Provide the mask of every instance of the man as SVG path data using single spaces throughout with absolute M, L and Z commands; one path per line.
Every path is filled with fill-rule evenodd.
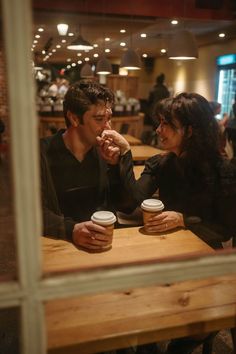
M 41 161 L 42 195 L 44 230 L 44 235 L 49 235 L 69 239 L 78 246 L 93 250 L 98 250 L 109 242 L 109 234 L 103 226 L 93 224 L 90 220 L 92 213 L 97 210 L 114 210 L 120 208 L 123 198 L 122 189 L 119 179 L 119 167 L 117 163 L 120 157 L 120 149 L 105 141 L 101 137 L 103 130 L 111 129 L 110 122 L 114 97 L 112 92 L 108 89 L 95 82 L 83 81 L 71 86 L 65 95 L 64 104 L 64 115 L 67 129 L 58 131 L 55 135 L 41 139 Z

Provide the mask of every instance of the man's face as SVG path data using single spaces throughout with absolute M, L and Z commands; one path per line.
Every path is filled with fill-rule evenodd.
M 110 103 L 106 103 L 106 104 L 102 101 L 94 105 L 92 105 L 89 110 L 84 113 L 83 118 L 83 124 L 80 124 L 79 127 L 81 137 L 89 144 L 92 145 L 96 145 L 96 137 L 101 135 L 104 129 L 111 129 L 111 124 L 110 126 L 112 113 L 111 105 Z

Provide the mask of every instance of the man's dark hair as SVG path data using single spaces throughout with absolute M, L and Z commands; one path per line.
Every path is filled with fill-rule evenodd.
M 69 111 L 77 115 L 81 124 L 83 124 L 83 116 L 86 111 L 88 111 L 91 105 L 96 104 L 100 101 L 102 101 L 106 104 L 108 102 L 112 104 L 114 103 L 114 95 L 112 91 L 108 88 L 103 86 L 97 82 L 85 80 L 82 80 L 70 86 L 64 98 L 63 107 L 65 121 L 68 128 L 70 126 L 70 122 L 67 116 L 67 112 Z

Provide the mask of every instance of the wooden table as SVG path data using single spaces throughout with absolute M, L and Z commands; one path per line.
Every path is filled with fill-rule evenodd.
M 229 327 L 234 327 L 236 322 L 236 276 L 225 276 L 215 279 L 197 280 L 151 287 L 130 289 L 126 291 L 117 291 L 48 302 L 45 307 L 48 336 L 48 349 L 50 354 L 92 353 L 157 341 L 194 334 L 203 333 Z M 158 259 L 163 260 L 171 256 L 201 254 L 212 254 L 213 250 L 188 230 L 181 230 L 153 236 L 143 234 L 141 228 L 115 229 L 113 248 L 109 251 L 104 253 L 92 254 L 79 250 L 71 244 L 64 241 L 42 238 L 43 252 L 43 272 L 58 272 L 62 270 L 85 269 L 96 266 L 103 266 L 128 262 Z
M 141 172 L 142 173 L 144 169 L 144 165 L 136 165 L 133 167 L 135 178 L 137 179 L 141 176 Z
M 143 142 L 139 139 L 129 134 L 122 134 L 123 137 L 127 140 L 130 145 L 141 145 L 142 143 Z
M 135 161 L 143 161 L 157 154 L 161 154 L 165 153 L 164 151 L 153 147 L 154 146 L 144 145 L 133 145 L 132 147 L 131 145 L 131 150 L 134 162 Z

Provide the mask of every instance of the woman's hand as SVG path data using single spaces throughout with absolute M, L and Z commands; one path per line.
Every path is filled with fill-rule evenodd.
M 98 136 L 97 138 L 97 142 L 99 147 L 100 154 L 103 159 L 110 164 L 114 165 L 118 163 L 121 153 L 120 148 L 114 144 L 112 138 L 106 137 L 102 137 Z
M 126 139 L 120 134 L 117 131 L 113 130 L 104 130 L 102 134 L 102 139 L 107 140 L 109 140 L 113 145 L 114 146 L 119 147 L 120 151 L 120 154 L 123 155 L 128 151 L 130 150 L 130 146 Z
M 173 229 L 177 227 L 184 227 L 185 225 L 184 226 L 183 214 L 173 211 L 165 211 L 153 217 L 151 217 L 145 225 L 145 229 L 149 232 L 164 232 L 164 231 Z
M 91 221 L 88 221 L 84 222 L 75 224 L 73 231 L 72 239 L 74 244 L 90 250 L 101 250 L 105 247 L 109 246 L 112 242 L 112 230 L 96 224 Z

